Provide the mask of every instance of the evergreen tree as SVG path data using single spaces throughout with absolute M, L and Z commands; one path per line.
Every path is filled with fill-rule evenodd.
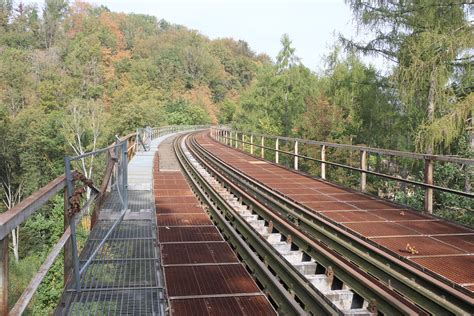
M 388 1 L 347 0 L 351 7 L 360 26 L 372 31 L 374 38 L 365 44 L 342 38 L 347 47 L 356 49 L 366 54 L 374 54 L 383 56 L 395 64 L 393 78 L 398 88 L 398 93 L 409 114 L 419 127 L 416 139 L 419 150 L 432 152 L 438 147 L 447 147 L 465 132 L 466 123 L 473 108 L 472 98 L 468 96 L 472 89 L 472 79 L 456 80 L 459 75 L 473 79 L 471 66 L 474 61 L 471 48 L 474 44 L 473 27 L 468 18 L 472 6 L 469 1 L 453 0 L 442 0 L 436 1 L 426 0 Z

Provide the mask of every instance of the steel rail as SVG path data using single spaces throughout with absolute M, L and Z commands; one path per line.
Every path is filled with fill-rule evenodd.
M 319 159 L 282 150 L 278 150 L 267 146 L 263 146 L 245 141 L 240 140 L 236 139 L 232 139 L 240 142 L 246 144 L 272 151 L 277 152 L 306 160 L 314 161 L 323 164 L 329 165 L 363 173 L 385 178 L 390 180 L 407 183 L 413 185 L 425 188 L 435 189 L 436 190 L 461 196 L 469 198 L 474 198 L 474 193 L 456 190 L 435 185 L 407 179 L 389 175 L 373 171 L 363 169 L 342 164 L 338 163 Z
M 188 145 L 194 156 L 200 163 L 209 172 L 234 193 L 264 219 L 273 223 L 274 227 L 287 236 L 291 236 L 295 244 L 302 250 L 322 264 L 326 267 L 331 266 L 334 270 L 336 276 L 347 284 L 357 293 L 369 302 L 375 301 L 380 311 L 387 315 L 397 315 L 402 314 L 409 315 L 416 314 L 420 315 L 427 314 L 423 310 L 416 306 L 375 278 L 369 275 L 358 267 L 344 258 L 342 256 L 319 241 L 305 234 L 294 224 L 287 221 L 285 217 L 278 212 L 271 209 L 261 203 L 256 199 L 232 182 L 207 162 L 195 151 L 193 145 Z
M 437 314 L 470 314 L 474 301 L 471 294 L 457 285 L 446 281 L 429 274 L 424 270 L 378 248 L 376 244 L 367 240 L 336 223 L 310 211 L 303 206 L 298 204 L 229 165 L 204 148 L 194 140 L 196 147 L 207 160 L 215 166 L 217 165 L 228 178 L 262 202 L 277 209 L 301 229 L 322 241 L 342 255 L 402 294 L 426 309 Z
M 248 243 L 252 243 L 253 247 L 270 255 L 273 253 L 271 246 L 261 242 L 260 238 L 255 231 L 250 231 L 247 223 L 244 223 L 242 219 L 238 221 L 236 227 L 229 223 L 228 217 L 236 218 L 230 206 L 212 188 L 188 160 L 179 145 L 184 135 L 176 139 L 174 144 L 176 154 L 184 172 L 195 192 L 208 207 L 212 217 L 232 245 L 259 281 L 266 288 L 267 292 L 277 304 L 279 313 L 287 315 L 303 315 L 307 313 L 304 310 L 284 287 L 276 276 L 272 274 L 256 253 L 249 247 Z M 291 270 L 284 262 L 283 257 L 275 260 L 272 268 L 276 271 L 280 271 L 286 283 L 291 285 L 300 298 L 304 298 L 307 289 L 298 287 L 299 281 L 295 278 L 299 276 Z M 325 304 L 326 308 L 319 307 L 309 296 L 306 300 L 308 303 L 308 307 L 312 306 L 312 311 L 319 315 L 326 314 L 337 315 L 335 309 L 330 307 L 329 304 Z M 246 240 L 238 233 L 247 230 Z

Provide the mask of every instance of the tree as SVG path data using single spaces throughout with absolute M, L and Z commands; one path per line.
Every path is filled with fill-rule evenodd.
M 0 0 L 0 26 L 3 30 L 4 32 L 8 27 L 9 21 L 13 11 L 13 0 Z
M 29 66 L 28 55 L 25 51 L 17 48 L 5 48 L 2 52 L 0 60 L 0 80 L 2 83 L 0 86 L 0 103 L 4 104 L 8 110 L 10 115 L 15 116 L 33 100 L 34 96 L 32 91 L 34 88 L 34 84 L 31 79 Z
M 43 28 L 42 28 L 44 39 L 44 44 L 46 48 L 52 47 L 60 29 L 61 29 L 60 24 L 66 13 L 68 8 L 68 0 L 46 0 L 45 5 L 43 11 Z
M 94 151 L 97 149 L 99 138 L 103 130 L 104 115 L 103 114 L 103 106 L 101 102 L 91 100 L 87 101 L 79 99 L 74 99 L 67 108 L 67 113 L 63 122 L 63 133 L 69 145 L 74 152 L 75 155 L 81 155 L 89 151 Z M 82 172 L 85 177 L 91 179 L 93 175 L 94 155 L 89 156 L 91 157 L 80 159 Z M 91 191 L 87 191 L 89 197 Z
M 359 57 L 353 52 L 342 54 L 340 47 L 336 46 L 326 59 L 326 69 L 320 78 L 318 87 L 327 98 L 329 102 L 337 106 L 340 112 L 340 121 L 344 123 L 344 128 L 339 130 L 339 135 L 332 134 L 338 140 L 353 138 L 354 143 L 364 144 L 376 147 L 407 149 L 406 139 L 415 127 L 411 127 L 406 121 L 406 116 L 400 106 L 393 88 L 386 78 L 382 77 L 372 66 L 365 65 Z
M 329 102 L 329 100 L 323 95 L 313 98 L 309 98 L 307 101 L 307 111 L 298 124 L 299 133 L 303 138 L 324 141 L 330 141 L 335 139 L 340 134 L 345 122 L 342 118 L 341 108 Z
M 13 186 L 11 175 L 8 175 L 5 182 L 3 182 L 3 186 L 4 196 L 2 200 L 7 210 L 11 209 L 14 206 L 21 201 L 22 197 L 22 187 L 21 182 L 15 189 Z M 12 230 L 11 235 L 12 233 L 12 247 L 16 263 L 19 261 L 19 233 L 20 227 L 18 226 Z
M 276 66 L 277 68 L 277 73 L 281 78 L 283 86 L 284 96 L 284 101 L 283 99 L 284 107 L 284 119 L 283 136 L 288 136 L 290 132 L 290 124 L 291 118 L 289 94 L 291 93 L 293 88 L 293 84 L 292 79 L 295 77 L 290 75 L 290 70 L 299 63 L 299 58 L 295 54 L 295 48 L 291 47 L 291 41 L 289 38 L 288 34 L 284 34 L 281 39 L 282 48 L 280 52 L 278 53 Z M 297 107 L 297 104 L 292 104 L 293 107 Z
M 473 61 L 472 50 L 474 39 L 473 26 L 468 22 L 469 2 L 460 0 L 443 0 L 435 1 L 427 0 L 385 1 L 347 0 L 351 7 L 360 26 L 373 31 L 375 37 L 365 44 L 342 38 L 347 48 L 356 49 L 366 54 L 374 54 L 383 56 L 395 64 L 393 78 L 398 88 L 398 92 L 405 107 L 416 109 L 407 111 L 416 116 L 415 120 L 420 127 L 418 131 L 417 144 L 420 150 L 431 152 L 438 147 L 448 147 L 464 130 L 468 117 L 459 118 L 459 114 L 470 113 L 473 104 L 469 102 L 461 102 L 465 95 L 458 95 L 457 91 L 466 91 L 465 87 L 461 87 L 466 81 L 453 82 L 456 72 L 471 73 L 470 69 Z M 439 124 L 436 120 L 443 120 L 444 124 Z
M 173 125 L 194 125 L 205 124 L 209 123 L 209 118 L 206 112 L 200 107 L 182 99 L 177 100 L 173 100 L 167 103 L 165 107 L 167 115 L 167 120 L 168 124 Z
M 234 118 L 238 127 L 250 130 L 259 130 L 268 133 L 273 133 L 287 136 L 294 132 L 292 129 L 296 126 L 296 122 L 302 113 L 306 111 L 305 100 L 314 86 L 315 79 L 307 68 L 299 63 L 299 59 L 295 54 L 295 49 L 291 47 L 291 42 L 287 34 L 282 36 L 281 42 L 283 46 L 277 57 L 277 61 L 275 65 L 265 64 L 259 68 L 253 85 L 242 96 L 240 102 L 240 106 L 236 111 Z
M 278 54 L 276 64 L 278 73 L 281 74 L 300 63 L 300 59 L 295 54 L 296 49 L 291 46 L 292 42 L 287 34 L 283 34 L 281 38 L 281 43 L 283 47 Z

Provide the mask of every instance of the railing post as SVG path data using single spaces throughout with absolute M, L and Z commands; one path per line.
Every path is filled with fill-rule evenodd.
M 367 151 L 363 150 L 359 153 L 361 154 L 360 161 L 360 169 L 365 170 L 367 170 Z M 360 190 L 363 192 L 367 191 L 366 190 L 366 179 L 367 175 L 365 172 L 361 172 L 360 179 Z
M 243 132 L 242 135 L 241 139 L 242 143 L 241 147 L 242 151 L 245 151 L 245 135 Z
M 432 185 L 433 183 L 433 161 L 429 159 L 425 159 L 424 179 L 424 183 L 427 184 Z M 433 189 L 429 188 L 425 188 L 424 210 L 429 213 L 431 214 L 433 211 Z
M 237 150 L 238 146 L 238 133 L 239 132 L 235 131 L 234 140 L 235 138 L 235 147 Z
M 279 164 L 279 138 L 276 138 L 275 147 L 275 163 Z
M 261 158 L 264 159 L 264 136 L 261 136 Z
M 251 134 L 250 137 L 250 153 L 252 156 L 254 152 L 253 139 L 253 134 Z
M 137 128 L 136 131 L 135 142 L 134 147 L 134 151 L 137 152 L 139 147 L 138 148 L 139 136 L 139 128 Z
M 67 242 L 66 242 L 64 246 L 64 253 L 63 257 L 64 267 L 64 285 L 66 285 L 68 281 L 68 278 L 71 272 L 73 267 L 72 260 L 72 247 L 71 243 Z M 67 188 L 65 188 L 64 191 L 64 230 L 65 232 L 70 223 L 70 219 L 67 211 L 69 207 L 68 194 Z
M 321 163 L 321 177 L 322 179 L 326 179 L 326 165 L 325 163 Z M 321 150 L 321 161 L 326 161 L 326 146 L 324 145 L 322 145 Z
M 128 164 L 127 149 L 127 145 L 125 141 L 122 145 L 122 160 L 123 158 L 122 165 L 122 184 L 124 204 L 124 209 L 128 209 Z
M 295 140 L 294 147 L 294 169 L 297 170 L 298 170 L 298 142 L 299 141 Z
M 74 280 L 75 288 L 79 293 L 81 286 L 80 281 L 80 277 L 79 270 L 80 272 L 76 235 L 76 226 L 75 221 L 76 213 L 69 218 L 69 223 L 71 231 L 71 237 L 70 239 L 71 243 L 72 257 Z M 74 189 L 71 171 L 70 158 L 66 156 L 64 159 L 65 167 L 66 184 L 67 196 L 67 207 L 65 210 L 66 216 L 70 216 L 67 212 L 70 206 L 70 198 L 72 197 Z
M 9 311 L 8 308 L 8 268 L 9 260 L 8 256 L 9 246 L 9 239 L 8 235 L 3 238 L 5 239 L 0 240 L 0 314 L 7 316 Z

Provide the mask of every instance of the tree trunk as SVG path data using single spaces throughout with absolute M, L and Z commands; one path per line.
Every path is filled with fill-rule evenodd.
M 5 193 L 3 201 L 4 205 L 9 209 L 13 208 L 15 205 L 21 201 L 22 192 L 22 188 L 21 183 L 15 191 L 13 190 L 12 185 L 10 181 L 10 175 L 7 175 L 7 181 L 3 183 Z M 12 247 L 14 255 L 16 262 L 20 261 L 19 260 L 19 226 L 11 231 L 12 237 Z
M 430 77 L 428 99 L 427 118 L 430 125 L 434 120 L 435 106 L 435 88 L 436 84 L 435 77 L 435 70 L 433 69 L 430 75 Z M 429 144 L 427 149 L 427 153 L 429 154 L 433 154 L 434 149 L 432 145 L 433 144 Z

